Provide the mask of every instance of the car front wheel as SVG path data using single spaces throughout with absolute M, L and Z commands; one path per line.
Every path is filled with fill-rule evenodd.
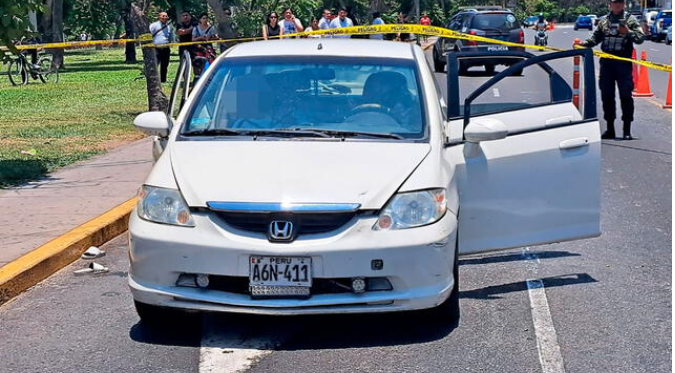
M 426 310 L 432 320 L 439 322 L 446 323 L 456 326 L 459 324 L 460 318 L 459 286 L 459 274 L 458 245 L 456 240 L 455 255 L 453 269 L 454 282 L 453 289 L 449 297 L 444 302 L 432 309 Z

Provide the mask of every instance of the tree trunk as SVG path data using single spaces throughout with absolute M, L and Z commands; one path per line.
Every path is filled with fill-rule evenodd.
M 123 10 L 122 8 L 121 14 L 124 24 L 126 39 L 131 39 L 135 38 L 135 32 L 134 34 L 133 24 L 130 18 L 130 13 L 131 11 L 130 4 L 127 4 Z M 125 43 L 125 63 L 129 64 L 133 64 L 137 63 L 136 54 L 136 50 L 135 43 Z
M 51 5 L 51 14 L 50 19 L 51 23 L 50 27 L 51 33 L 51 42 L 64 42 L 63 33 L 63 0 L 54 0 L 50 1 Z M 48 53 L 52 54 L 52 68 L 57 69 L 64 69 L 64 49 L 52 49 L 47 51 Z
M 216 29 L 218 34 L 221 39 L 231 39 L 237 37 L 236 33 L 232 25 L 232 17 L 225 16 L 225 7 L 228 6 L 227 2 L 222 0 L 208 0 L 208 4 L 214 12 L 216 19 Z M 220 44 L 230 48 L 234 43 L 231 42 L 227 43 L 222 43 Z M 221 47 L 221 53 L 223 50 Z
M 168 107 L 168 99 L 162 90 L 156 56 L 156 50 L 153 48 L 142 48 L 144 64 L 144 73 L 146 81 L 149 107 L 149 111 L 165 111 Z M 149 26 L 149 22 L 145 14 L 145 9 L 147 11 L 148 3 L 144 1 L 140 1 L 140 7 L 134 2 L 131 3 L 131 7 L 130 18 L 133 24 L 135 35 L 150 34 Z
M 370 0 L 369 3 L 369 13 L 378 12 L 382 12 L 384 9 L 385 3 L 384 5 L 384 0 Z

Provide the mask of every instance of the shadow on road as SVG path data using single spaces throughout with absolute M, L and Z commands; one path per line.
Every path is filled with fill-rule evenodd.
M 448 321 L 431 321 L 424 312 L 405 312 L 402 313 L 354 315 L 269 316 L 213 313 L 204 314 L 201 326 L 197 323 L 191 327 L 179 322 L 161 327 L 153 327 L 138 323 L 131 328 L 129 334 L 130 338 L 136 342 L 163 345 L 199 347 L 202 331 L 216 342 L 210 342 L 210 347 L 239 349 L 244 348 L 253 348 L 263 350 L 303 350 L 357 348 L 425 343 L 445 338 L 458 326 L 454 322 Z
M 0 160 L 0 188 L 18 185 L 28 181 L 38 179 L 46 175 L 48 168 L 46 162 L 41 159 L 16 159 L 12 160 Z
M 476 258 L 461 259 L 460 255 L 459 265 L 470 265 L 493 264 L 529 260 L 520 253 L 511 253 L 509 254 L 502 254 L 491 256 Z M 538 259 L 553 259 L 569 257 L 580 256 L 580 254 L 568 252 L 569 251 L 537 251 L 536 254 Z
M 506 284 L 490 286 L 471 290 L 460 291 L 460 298 L 481 299 L 501 299 L 499 295 L 514 292 L 523 291 L 527 290 L 527 284 L 525 280 L 517 282 Z M 578 274 L 573 274 L 542 278 L 545 287 L 549 288 L 554 287 L 592 283 L 598 282 L 596 280 L 586 273 L 582 273 Z

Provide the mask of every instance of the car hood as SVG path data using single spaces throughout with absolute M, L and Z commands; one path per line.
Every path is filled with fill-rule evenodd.
M 334 142 L 318 141 L 176 141 L 169 146 L 172 166 L 177 184 L 188 204 L 193 207 L 205 207 L 207 202 L 302 203 L 359 203 L 362 209 L 380 209 L 415 169 L 430 151 L 430 145 L 425 143 L 368 142 L 354 141 Z

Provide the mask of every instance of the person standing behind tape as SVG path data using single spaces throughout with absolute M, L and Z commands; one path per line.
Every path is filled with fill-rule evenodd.
M 386 23 L 382 20 L 380 12 L 375 12 L 372 14 L 373 18 L 372 25 L 383 25 Z M 382 40 L 383 40 L 384 36 L 383 34 L 371 34 L 369 39 Z
M 632 140 L 631 125 L 634 118 L 634 105 L 632 96 L 633 86 L 631 62 L 600 58 L 600 73 L 599 84 L 603 106 L 604 118 L 607 123 L 607 130 L 602 134 L 602 139 L 612 139 L 616 137 L 614 126 L 614 122 L 616 118 L 615 84 L 618 86 L 622 112 L 623 130 L 623 140 Z M 601 51 L 620 57 L 630 58 L 635 44 L 640 44 L 644 41 L 645 37 L 638 21 L 632 15 L 625 11 L 625 5 L 624 0 L 610 0 L 610 13 L 599 23 L 590 38 L 580 44 L 589 48 L 601 44 Z
M 171 51 L 169 47 L 163 47 L 160 45 L 170 43 L 174 41 L 173 29 L 168 22 L 169 18 L 167 12 L 160 12 L 158 16 L 158 21 L 149 26 L 152 37 L 153 43 L 159 47 L 154 48 L 158 62 L 160 65 L 160 79 L 162 83 L 165 83 L 167 79 L 167 74 Z
M 426 13 L 423 13 L 423 15 L 420 19 L 420 25 L 425 26 L 430 26 L 431 24 L 431 20 Z M 425 43 L 429 37 L 426 35 L 422 35 L 422 38 Z
M 178 41 L 182 43 L 185 42 L 192 42 L 192 35 L 194 27 L 197 26 L 197 20 L 192 17 L 191 13 L 187 11 L 183 11 L 181 14 L 181 19 L 177 25 L 177 29 Z M 179 46 L 179 56 L 182 58 L 184 51 L 188 51 L 192 58 L 192 46 Z
M 273 11 L 267 16 L 265 23 L 262 27 L 262 34 L 264 40 L 269 40 L 270 37 L 279 36 L 283 35 L 283 28 L 281 28 L 278 22 L 279 15 Z M 271 39 L 276 41 L 276 38 Z
M 283 18 L 279 23 L 280 27 L 284 30 L 282 34 L 288 34 L 299 33 L 303 31 L 304 29 L 300 20 L 294 17 L 294 14 L 291 8 L 286 8 L 283 12 Z
M 349 27 L 353 27 L 353 21 L 347 16 L 347 12 L 346 8 L 340 8 L 338 13 L 338 17 L 331 21 L 331 29 L 335 29 Z M 350 38 L 350 35 L 333 35 L 334 38 Z
M 322 13 L 322 17 L 319 21 L 319 29 L 323 30 L 327 30 L 331 28 L 332 12 L 328 9 L 324 9 Z

